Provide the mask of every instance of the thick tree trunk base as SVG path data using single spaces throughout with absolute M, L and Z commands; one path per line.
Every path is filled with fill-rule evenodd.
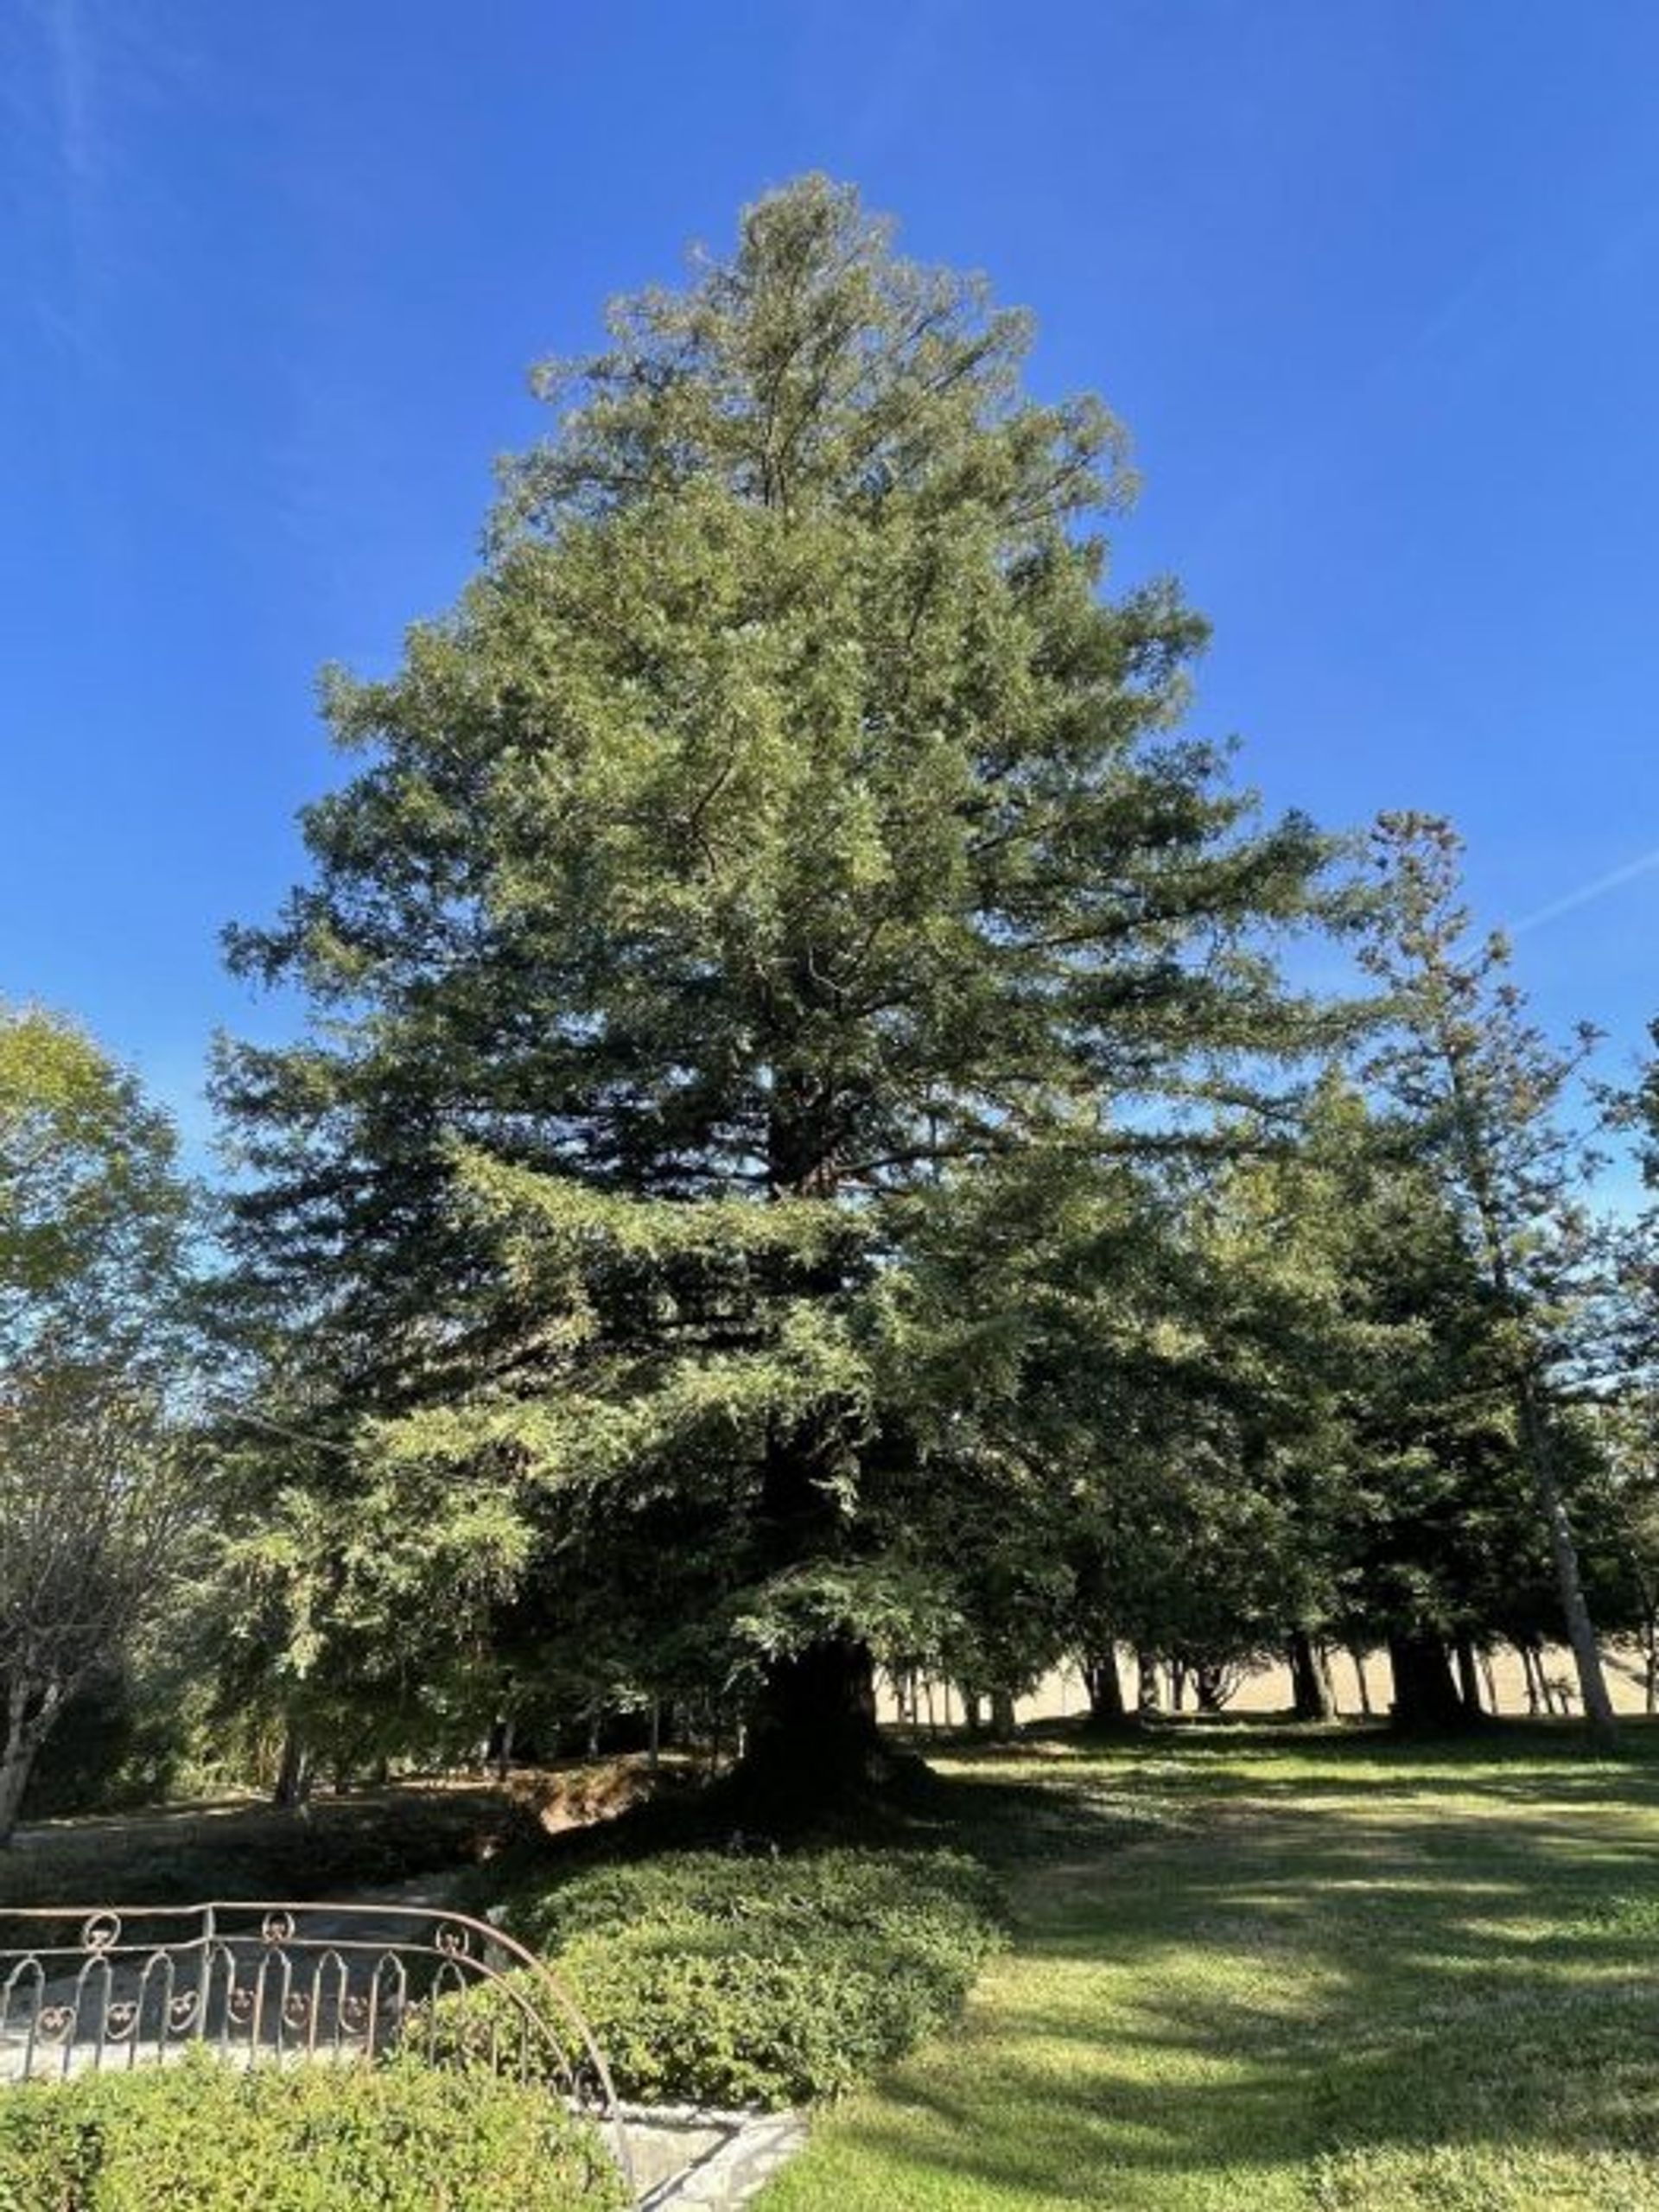
M 751 1716 L 743 1756 L 720 1791 L 734 1816 L 769 1829 L 798 1828 L 847 1814 L 889 1791 L 900 1777 L 914 1774 L 923 1764 L 914 1755 L 896 1751 L 883 1739 L 876 1722 L 874 1664 L 868 1647 L 850 1638 L 817 1644 L 774 1663 Z

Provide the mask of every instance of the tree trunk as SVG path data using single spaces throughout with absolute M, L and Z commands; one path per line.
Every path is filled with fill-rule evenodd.
M 1218 1715 L 1224 1709 L 1224 1693 L 1226 1688 L 1225 1669 L 1221 1666 L 1200 1665 L 1192 1669 L 1198 1709 L 1200 1713 L 1208 1716 Z
M 33 1762 L 33 1755 L 26 1747 L 16 1746 L 9 1742 L 0 1760 L 0 1849 L 10 1848 Z
M 1366 1672 L 1366 1652 L 1363 1645 L 1356 1643 L 1348 1645 L 1348 1652 L 1355 1672 L 1361 1716 L 1368 1719 L 1374 1717 Z
M 1178 1714 L 1183 1712 L 1187 1671 L 1184 1664 L 1179 1662 L 1172 1662 L 1169 1668 L 1170 1693 L 1172 1711 Z
M 1307 1631 L 1299 1628 L 1292 1631 L 1287 1640 L 1287 1656 L 1292 1677 L 1294 1716 L 1300 1720 L 1325 1722 L 1336 1716 L 1328 1670 Z
M 978 1734 L 983 1725 L 981 1693 L 958 1684 L 958 1694 L 963 1706 L 963 1726 L 969 1734 Z
M 1136 1649 L 1137 1674 L 1137 1716 L 1143 1720 L 1156 1718 L 1160 1709 L 1158 1662 L 1155 1654 L 1143 1648 Z
M 1452 1730 L 1459 1726 L 1465 1714 L 1452 1674 L 1445 1643 L 1439 1636 L 1426 1632 L 1391 1633 L 1388 1642 L 1395 1691 L 1392 1716 L 1395 1726 L 1404 1729 Z
M 1477 1656 L 1471 1637 L 1465 1631 L 1458 1633 L 1454 1640 L 1458 1684 L 1465 1717 L 1468 1721 L 1478 1722 L 1485 1718 L 1478 1668 Z
M 0 1848 L 10 1848 L 39 1740 L 26 1725 L 29 1694 L 26 1681 L 13 1683 L 7 1700 L 6 1732 L 3 1750 L 0 1751 Z
M 994 1688 L 990 1694 L 990 1728 L 993 1738 L 999 1742 L 1008 1742 L 1014 1739 L 1018 1732 L 1014 1695 L 1006 1688 Z
M 296 1730 L 290 1725 L 285 1729 L 276 1781 L 273 1793 L 273 1803 L 279 1808 L 296 1808 L 308 1799 L 311 1783 L 310 1757 Z
M 1539 1504 L 1548 1529 L 1561 1606 L 1579 1680 L 1585 1719 L 1591 1733 L 1605 1744 L 1617 1739 L 1617 1722 L 1584 1592 L 1576 1548 L 1556 1474 L 1554 1449 L 1533 1376 L 1526 1374 L 1519 1388 L 1519 1408 L 1522 1438 L 1531 1464 Z
M 741 1793 L 774 1817 L 803 1815 L 864 1794 L 890 1774 L 893 1764 L 883 1745 L 876 1721 L 874 1661 L 868 1645 L 849 1636 L 823 1641 L 772 1662 L 752 1712 L 745 1749 L 734 1779 Z
M 1515 1647 L 1522 1658 L 1522 1680 L 1526 1685 L 1526 1711 L 1535 1719 L 1544 1709 L 1537 1688 L 1537 1656 L 1531 1644 L 1522 1642 Z
M 1105 1727 L 1122 1726 L 1128 1716 L 1115 1647 L 1109 1646 L 1085 1656 L 1082 1669 L 1091 1724 Z

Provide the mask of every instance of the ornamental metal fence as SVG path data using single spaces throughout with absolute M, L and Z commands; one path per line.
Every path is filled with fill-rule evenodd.
M 479 2066 L 519 2081 L 538 2082 L 607 2129 L 624 2173 L 632 2180 L 628 2143 L 604 2056 L 582 2012 L 551 1967 L 503 1930 L 465 1914 L 404 1904 L 222 1900 L 181 1907 L 0 1907 L 0 2082 L 164 2064 L 194 2047 L 243 2067 L 309 2063 L 372 2063 L 402 2053 L 438 2066 Z

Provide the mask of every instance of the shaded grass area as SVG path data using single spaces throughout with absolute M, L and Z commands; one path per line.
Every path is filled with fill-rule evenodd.
M 533 1812 L 495 1789 L 404 1785 L 318 1800 L 301 1810 L 278 1810 L 261 1804 L 188 1808 L 42 1827 L 0 1857 L 0 1910 L 65 1903 L 178 1904 L 229 1896 L 302 1900 L 356 1891 L 475 1864 L 510 1847 L 536 1822 Z
M 1190 1726 L 1109 1750 L 1058 1734 L 1012 1756 L 957 1756 L 941 1782 L 936 1824 L 1003 1863 L 1015 1919 L 1014 1946 L 979 1982 L 961 2031 L 931 2044 L 817 2124 L 811 2147 L 766 2194 L 765 2212 L 942 2212 L 1073 2204 L 1190 2212 L 1313 2207 L 1319 2212 L 1530 2212 L 1535 2206 L 1618 2212 L 1659 2205 L 1659 1732 L 1635 1725 L 1617 1758 L 1591 1758 L 1573 1731 L 1514 1724 L 1458 1744 L 1400 1745 L 1378 1733 Z

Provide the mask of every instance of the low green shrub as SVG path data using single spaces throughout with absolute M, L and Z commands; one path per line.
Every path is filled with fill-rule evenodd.
M 624 2098 L 773 2107 L 841 2094 L 953 2018 L 998 1936 L 995 1887 L 979 1863 L 957 1853 L 841 1849 L 769 1859 L 690 1852 L 583 1872 L 548 1891 L 508 1900 L 505 1923 L 521 1940 L 547 1954 L 590 2023 Z M 480 1992 L 440 2002 L 439 2048 L 482 2052 L 505 2018 L 503 1999 Z
M 12 2088 L 0 2093 L 0 2212 L 244 2212 L 257 2203 L 264 2212 L 616 2212 L 629 2201 L 620 2175 L 596 2135 L 537 2087 L 401 2063 L 384 2068 L 310 2066 L 239 2072 L 195 2052 L 175 2067 Z

